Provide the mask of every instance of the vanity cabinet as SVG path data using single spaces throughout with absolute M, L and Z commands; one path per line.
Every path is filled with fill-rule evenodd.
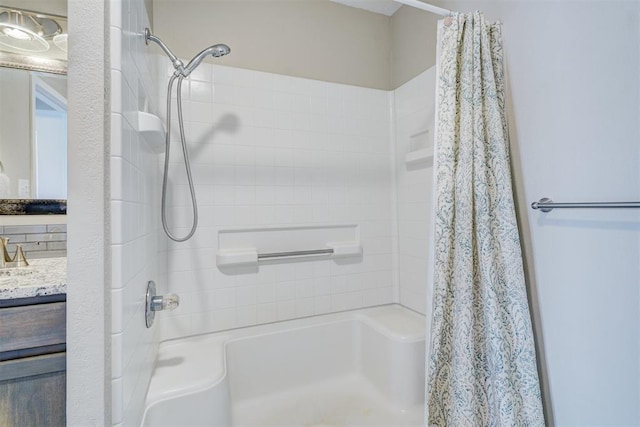
M 40 297 L 0 300 L 0 426 L 65 426 L 66 384 L 66 309 L 65 294 Z

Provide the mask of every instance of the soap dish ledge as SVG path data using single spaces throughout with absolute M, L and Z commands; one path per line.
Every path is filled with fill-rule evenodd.
M 159 117 L 150 113 L 138 111 L 138 130 L 140 135 L 149 145 L 155 153 L 163 153 L 165 150 L 165 139 L 166 133 L 164 125 Z

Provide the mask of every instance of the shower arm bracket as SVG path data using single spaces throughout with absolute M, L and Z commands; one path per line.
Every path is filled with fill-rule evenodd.
M 152 34 L 149 28 L 145 28 L 144 34 L 145 38 L 145 44 L 148 45 L 150 40 L 159 45 L 171 61 L 176 71 L 175 72 L 176 76 L 181 76 L 185 78 L 190 74 L 185 67 L 184 63 L 170 50 L 162 40 Z

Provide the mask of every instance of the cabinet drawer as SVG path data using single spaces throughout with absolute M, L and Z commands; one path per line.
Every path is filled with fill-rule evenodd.
M 66 343 L 66 302 L 61 302 L 4 308 L 0 309 L 0 353 L 4 352 Z

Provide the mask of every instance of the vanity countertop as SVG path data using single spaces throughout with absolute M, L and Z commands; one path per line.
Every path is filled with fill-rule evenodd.
M 67 259 L 63 257 L 53 258 L 33 259 L 29 260 L 29 267 L 19 268 L 0 269 L 0 300 L 35 297 L 49 295 L 62 294 L 66 294 L 66 284 L 67 280 L 66 275 Z

